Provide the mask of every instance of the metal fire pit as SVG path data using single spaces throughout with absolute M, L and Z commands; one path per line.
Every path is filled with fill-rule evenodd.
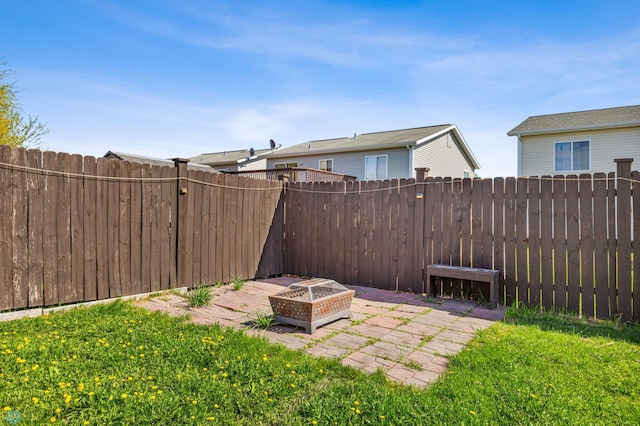
M 277 322 L 304 328 L 306 333 L 313 334 L 318 326 L 324 325 L 341 318 L 352 318 L 350 307 L 355 291 L 350 290 L 333 280 L 316 278 L 296 283 L 289 286 L 275 295 L 268 297 L 274 314 L 274 318 Z

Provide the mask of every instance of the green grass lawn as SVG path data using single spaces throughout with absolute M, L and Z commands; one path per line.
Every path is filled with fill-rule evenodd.
M 448 373 L 427 391 L 389 383 L 382 374 L 369 376 L 327 360 L 315 358 L 227 329 L 189 324 L 183 319 L 147 312 L 124 303 L 112 303 L 38 318 L 0 323 L 0 423 L 27 425 L 58 423 L 78 425 L 129 424 L 347 425 L 372 424 L 405 425 L 436 424 L 640 424 L 640 333 L 637 327 L 616 328 L 613 324 L 589 324 L 561 316 L 510 310 L 506 320 L 480 333 L 463 352 L 453 358 Z

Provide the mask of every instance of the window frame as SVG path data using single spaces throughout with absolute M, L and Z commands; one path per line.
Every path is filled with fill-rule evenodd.
M 319 159 L 318 162 L 318 169 L 321 170 L 329 172 L 333 172 L 334 170 L 334 165 L 333 167 L 334 162 L 333 158 L 328 158 L 330 159 Z M 330 170 L 324 169 L 322 167 L 322 162 L 331 162 L 331 168 Z
M 580 140 L 572 140 L 558 141 L 554 142 L 553 149 L 553 167 L 554 173 L 560 173 L 564 174 L 582 172 L 590 172 L 592 165 L 592 141 L 589 139 L 584 139 Z M 588 169 L 574 169 L 574 143 L 583 143 L 588 142 Z M 570 144 L 571 148 L 570 158 L 571 162 L 570 169 L 568 170 L 557 170 L 557 151 L 556 147 L 560 144 L 566 144 Z
M 388 171 L 389 167 L 388 160 L 388 154 L 375 154 L 377 155 L 373 155 L 365 156 L 364 163 L 364 180 L 384 180 L 389 179 Z M 376 163 L 376 178 L 372 179 L 368 179 L 367 176 L 367 159 L 371 158 L 375 158 L 377 159 L 381 157 L 385 157 L 385 164 L 384 177 L 380 178 L 377 177 L 378 173 L 377 166 L 377 160 Z
M 465 169 L 463 169 L 463 178 L 471 178 L 471 172 L 469 170 Z
M 292 162 L 288 163 L 286 162 L 283 162 L 279 163 L 274 163 L 273 168 L 276 169 L 280 169 L 297 168 L 298 166 L 297 167 L 298 162 Z M 279 166 L 285 166 L 283 167 L 277 167 Z

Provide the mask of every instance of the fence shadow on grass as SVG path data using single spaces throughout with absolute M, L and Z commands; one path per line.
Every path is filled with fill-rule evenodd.
M 627 342 L 640 345 L 640 325 L 632 323 L 621 323 L 613 321 L 597 321 L 578 318 L 577 316 L 570 314 L 553 311 L 540 312 L 533 309 L 523 308 L 509 308 L 506 313 L 504 320 L 506 323 L 518 325 L 533 326 L 545 331 L 551 331 L 586 337 L 600 337 Z

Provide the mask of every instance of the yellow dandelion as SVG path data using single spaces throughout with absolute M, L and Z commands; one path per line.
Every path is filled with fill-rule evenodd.
M 530 394 L 531 398 L 536 398 L 536 395 L 533 393 Z
M 88 421 L 84 421 L 83 424 L 85 426 L 87 426 L 91 423 Z
M 192 404 L 196 405 L 197 404 L 197 400 L 193 400 L 192 403 Z
M 381 419 L 384 419 L 386 417 L 383 415 L 379 415 L 380 420 Z
M 472 410 L 470 410 L 470 414 L 474 415 L 475 417 L 476 413 L 476 412 Z
M 126 399 L 128 396 L 128 394 L 124 393 L 122 393 L 121 396 L 122 399 Z
M 312 420 L 311 424 L 313 425 L 317 425 L 317 421 L 316 420 Z
M 36 404 L 40 401 L 39 400 L 37 397 L 33 397 L 32 400 L 33 403 Z
M 91 391 L 87 394 L 90 396 L 94 396 L 96 394 L 92 391 Z
M 150 398 L 150 400 L 155 400 L 156 398 L 156 396 L 155 395 L 151 395 Z
M 162 390 L 157 390 L 157 394 L 162 394 Z
M 356 414 L 360 414 L 362 412 L 358 409 L 355 410 Z
M 356 400 L 355 402 L 354 400 L 354 405 L 356 405 L 356 406 L 360 404 L 358 400 Z
M 11 409 L 11 407 L 9 406 L 5 406 L 3 409 L 3 411 L 10 411 Z
M 218 409 L 219 407 L 219 405 L 218 404 L 214 404 L 214 408 Z
M 34 365 L 30 368 L 34 371 L 36 371 L 39 367 L 39 365 L 37 364 Z
M 56 422 L 56 417 L 51 417 L 50 420 L 51 424 L 52 423 Z
M 290 388 L 295 388 L 295 384 L 292 383 L 290 386 L 292 387 Z
M 61 413 L 61 409 L 60 408 L 56 408 L 55 410 L 56 414 L 60 414 Z
M 206 419 L 209 421 L 214 421 L 215 419 L 215 417 L 211 416 Z

